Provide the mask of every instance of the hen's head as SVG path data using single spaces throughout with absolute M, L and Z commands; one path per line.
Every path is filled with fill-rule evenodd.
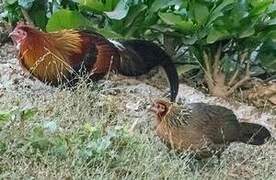
M 152 105 L 150 109 L 150 111 L 154 112 L 158 117 L 163 118 L 169 113 L 171 108 L 173 104 L 170 102 L 163 100 L 156 100 Z
M 16 27 L 14 29 L 9 35 L 12 39 L 15 45 L 20 46 L 20 44 L 26 40 L 26 38 L 30 37 L 31 35 L 32 34 L 36 32 L 40 32 L 37 29 L 29 25 L 27 25 L 23 23 L 18 23 Z

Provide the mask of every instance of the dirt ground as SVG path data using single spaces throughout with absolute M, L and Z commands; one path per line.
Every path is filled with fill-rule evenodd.
M 166 80 L 162 76 L 162 72 L 150 78 L 146 77 L 142 77 L 135 79 L 127 79 L 115 76 L 112 77 L 111 81 L 107 81 L 109 88 L 109 92 L 113 93 L 117 93 L 121 100 L 121 106 L 127 110 L 129 114 L 140 117 L 141 114 L 148 113 L 146 109 L 142 106 L 149 103 L 144 102 L 150 102 L 163 96 L 166 94 L 167 87 Z M 27 73 L 22 70 L 16 57 L 16 50 L 11 44 L 2 45 L 0 52 L 0 101 L 5 101 L 6 94 L 11 94 L 15 93 L 17 94 L 29 92 L 35 96 L 42 94 L 45 96 L 50 95 L 59 90 L 57 89 L 46 85 L 33 78 Z M 180 84 L 179 93 L 177 100 L 184 103 L 203 102 L 211 104 L 224 106 L 234 111 L 237 117 L 242 121 L 252 122 L 261 124 L 268 128 L 272 133 L 275 138 L 276 136 L 276 116 L 272 114 L 273 109 L 269 110 L 265 112 L 252 106 L 249 106 L 245 104 L 233 101 L 230 102 L 219 98 L 209 96 L 195 89 L 184 84 Z M 142 123 L 140 122 L 136 124 Z
M 19 109 L 37 108 L 41 110 L 36 118 L 25 123 L 18 119 L 5 126 L 0 133 L 2 139 L 6 140 L 8 149 L 0 159 L 0 177 L 13 179 L 25 177 L 27 180 L 31 177 L 37 179 L 64 177 L 94 177 L 109 178 L 114 175 L 114 169 L 127 169 L 132 172 L 132 179 L 141 178 L 141 174 L 146 174 L 147 179 L 221 179 L 251 179 L 256 177 L 264 179 L 275 177 L 275 146 L 274 142 L 257 147 L 239 143 L 234 143 L 224 152 L 221 166 L 213 165 L 213 159 L 197 171 L 189 170 L 188 161 L 169 154 L 163 144 L 153 134 L 151 120 L 153 116 L 147 109 L 153 100 L 168 94 L 168 86 L 162 71 L 138 78 L 123 78 L 114 74 L 110 79 L 99 82 L 103 88 L 97 93 L 88 93 L 89 88 L 74 92 L 64 90 L 46 85 L 33 78 L 27 73 L 23 71 L 18 62 L 15 49 L 11 44 L 6 44 L 0 48 L 0 111 L 10 111 L 14 108 Z M 133 153 L 132 145 L 128 145 L 125 151 L 129 156 L 120 156 L 116 157 L 124 163 L 111 168 L 109 159 L 102 160 L 106 165 L 101 168 L 94 166 L 86 168 L 87 162 L 82 166 L 75 164 L 77 158 L 73 159 L 70 155 L 65 160 L 57 161 L 48 156 L 37 154 L 28 154 L 28 150 L 21 152 L 17 146 L 23 137 L 27 137 L 34 127 L 41 125 L 45 128 L 51 127 L 60 133 L 68 132 L 74 134 L 92 121 L 104 121 L 111 118 L 114 122 L 106 122 L 108 126 L 115 128 L 121 125 L 128 128 L 129 132 L 143 139 L 138 147 L 145 150 Z M 274 137 L 276 136 L 276 117 L 272 114 L 273 108 L 265 112 L 252 106 L 233 101 L 228 101 L 209 96 L 185 84 L 181 84 L 177 101 L 185 103 L 202 102 L 224 106 L 233 110 L 240 120 L 262 124 L 269 129 Z M 37 159 L 41 157 L 45 158 L 43 164 Z M 73 151 L 73 156 L 77 155 L 78 151 Z M 94 94 L 101 96 L 93 99 Z

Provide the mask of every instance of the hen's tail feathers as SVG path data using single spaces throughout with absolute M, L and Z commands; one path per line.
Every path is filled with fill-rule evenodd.
M 241 129 L 240 134 L 240 141 L 243 142 L 247 144 L 257 145 L 261 145 L 265 143 L 271 136 L 270 132 L 265 127 L 258 124 L 242 122 L 240 124 Z
M 178 92 L 179 84 L 178 75 L 175 67 L 171 59 L 167 53 L 155 44 L 151 42 L 143 40 L 130 40 L 128 41 L 124 41 L 119 44 L 115 45 L 119 50 L 121 58 L 119 67 L 118 71 L 122 74 L 128 76 L 137 76 L 142 75 L 149 72 L 153 68 L 157 66 L 162 66 L 166 72 L 170 85 L 171 101 L 175 101 Z

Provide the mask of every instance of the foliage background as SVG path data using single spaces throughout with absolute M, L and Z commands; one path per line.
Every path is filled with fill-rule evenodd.
M 68 0 L 5 0 L 5 11 L 1 16 L 14 25 L 17 22 L 24 19 L 45 31 L 49 32 L 64 29 L 76 28 L 83 29 L 91 29 L 100 33 L 108 38 L 117 39 L 130 39 L 134 38 L 145 39 L 157 42 L 163 47 L 178 65 L 178 71 L 180 75 L 190 73 L 189 76 L 195 78 L 204 80 L 203 84 L 209 89 L 209 93 L 215 96 L 224 97 L 231 95 L 241 86 L 251 78 L 255 76 L 260 77 L 265 80 L 274 78 L 276 71 L 276 44 L 275 40 L 276 36 L 276 5 L 274 0 L 196 0 L 189 1 L 181 0 Z

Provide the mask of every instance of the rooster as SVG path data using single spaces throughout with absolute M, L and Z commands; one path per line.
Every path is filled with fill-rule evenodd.
M 169 56 L 162 49 L 152 42 L 144 40 L 128 40 L 119 42 L 107 39 L 98 33 L 85 30 L 63 30 L 56 32 L 46 33 L 28 25 L 20 23 L 15 28 L 9 35 L 19 51 L 19 58 L 21 65 L 35 77 L 41 81 L 56 86 L 61 84 L 65 84 L 72 86 L 76 84 L 80 76 L 88 76 L 90 80 L 96 81 L 102 78 L 111 71 L 127 76 L 139 76 L 147 73 L 153 68 L 157 66 L 162 66 L 166 72 L 170 85 L 170 98 L 173 102 L 177 96 L 179 83 L 176 69 Z
M 261 145 L 265 143 L 265 140 L 271 137 L 270 132 L 263 126 L 257 124 L 242 122 L 238 122 L 237 118 L 231 110 L 220 106 L 204 104 L 205 103 L 194 103 L 186 105 L 181 105 L 161 100 L 157 100 L 150 109 L 158 116 L 155 118 L 156 126 L 155 130 L 158 136 L 171 148 L 178 152 L 185 151 L 189 151 L 195 154 L 196 158 L 201 159 L 210 157 L 214 155 L 220 156 L 224 149 L 232 142 L 241 142 L 254 145 Z

